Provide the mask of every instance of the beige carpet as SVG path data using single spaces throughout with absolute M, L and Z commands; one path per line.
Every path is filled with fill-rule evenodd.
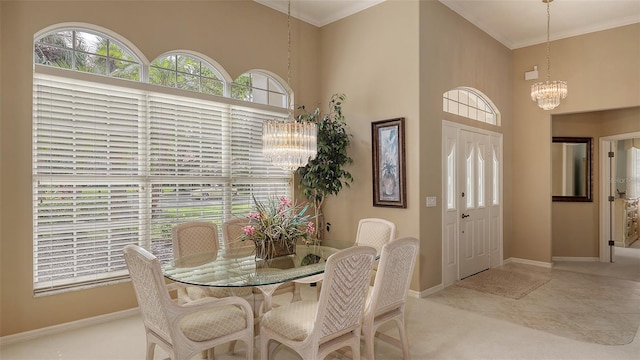
M 469 277 L 457 283 L 456 285 L 462 287 L 475 290 L 482 292 L 518 300 L 551 280 L 547 277 L 530 274 L 520 273 L 493 268 Z

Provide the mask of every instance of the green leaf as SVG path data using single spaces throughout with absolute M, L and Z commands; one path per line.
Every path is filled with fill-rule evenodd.
M 318 128 L 318 153 L 315 159 L 311 160 L 306 166 L 297 170 L 303 195 L 309 200 L 314 201 L 316 209 L 323 202 L 325 197 L 331 195 L 337 195 L 344 185 L 348 186 L 354 180 L 350 173 L 343 168 L 354 161 L 347 155 L 347 149 L 350 145 L 350 137 L 341 106 L 347 97 L 343 94 L 334 94 L 329 102 L 329 112 L 321 117 L 319 107 L 310 115 L 303 104 L 297 108 L 304 112 L 298 115 L 297 119 L 306 119 L 317 122 Z

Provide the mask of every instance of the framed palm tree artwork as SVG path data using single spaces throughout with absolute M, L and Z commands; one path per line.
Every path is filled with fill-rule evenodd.
M 372 122 L 372 134 L 373 206 L 407 208 L 406 198 L 405 151 L 404 118 L 396 118 L 394 119 L 384 120 Z

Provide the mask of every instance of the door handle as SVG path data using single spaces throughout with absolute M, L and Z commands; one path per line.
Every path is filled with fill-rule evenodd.
M 469 214 L 465 214 L 463 213 L 461 217 L 462 217 L 462 219 L 469 217 L 471 216 Z

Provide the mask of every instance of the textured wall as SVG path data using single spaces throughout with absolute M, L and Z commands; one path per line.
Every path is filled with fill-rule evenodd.
M 164 1 L 160 2 L 138 1 L 66 1 L 1 1 L 2 28 L 2 111 L 1 115 L 2 203 L 2 223 L 12 225 L 2 227 L 2 250 L 1 273 L 2 278 L 1 307 L 2 319 L 0 332 L 2 336 L 135 307 L 136 303 L 130 282 L 58 295 L 34 298 L 32 290 L 32 247 L 31 173 L 32 51 L 34 34 L 52 25 L 69 22 L 92 23 L 123 36 L 140 49 L 147 59 L 153 59 L 162 53 L 173 50 L 190 50 L 204 54 L 218 62 L 233 78 L 252 69 L 266 69 L 287 80 L 287 22 L 286 15 L 251 1 Z M 297 102 L 316 103 L 318 98 L 318 55 L 319 29 L 313 26 L 294 20 L 292 24 L 292 84 Z

